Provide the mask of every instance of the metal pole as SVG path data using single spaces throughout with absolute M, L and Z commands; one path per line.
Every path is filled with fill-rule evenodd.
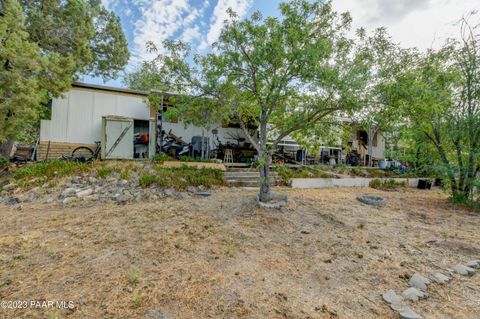
M 163 101 L 164 97 L 162 93 L 160 105 L 160 111 L 159 109 L 160 114 L 159 133 L 160 149 L 160 153 L 163 153 L 162 146 L 163 148 L 163 115 L 164 117 L 163 110 Z

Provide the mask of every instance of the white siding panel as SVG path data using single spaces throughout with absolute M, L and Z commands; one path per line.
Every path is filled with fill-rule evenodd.
M 50 133 L 51 125 L 51 120 L 41 120 L 40 139 L 42 141 L 46 141 L 51 140 L 51 131 Z
M 94 109 L 92 113 L 92 134 L 95 141 L 100 141 L 102 132 L 102 117 L 110 115 L 116 115 L 116 104 L 117 96 L 112 94 L 98 93 L 94 93 Z
M 71 92 L 67 92 L 63 98 L 55 99 L 52 102 L 52 114 L 50 126 L 50 140 L 57 142 L 67 142 L 67 131 L 68 117 L 70 96 Z
M 116 115 L 134 118 L 134 119 L 138 119 L 149 120 L 150 116 L 150 110 L 148 106 L 144 102 L 142 97 L 127 96 L 119 95 L 117 96 Z
M 94 96 L 91 92 L 78 90 L 72 90 L 70 96 L 68 119 L 67 136 L 68 142 L 77 143 L 91 143 L 96 139 L 92 131 L 93 126 L 92 119 L 92 115 L 94 107 Z

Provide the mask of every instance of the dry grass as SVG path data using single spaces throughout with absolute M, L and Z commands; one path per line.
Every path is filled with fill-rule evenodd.
M 209 198 L 167 199 L 154 203 L 124 206 L 54 207 L 39 205 L 25 205 L 20 212 L 0 205 L 0 274 L 0 300 L 74 300 L 75 310 L 0 310 L 0 318 L 49 318 L 144 318 L 149 311 L 158 310 L 172 318 L 397 318 L 381 299 L 380 295 L 390 288 L 400 292 L 407 287 L 408 277 L 416 271 L 428 274 L 453 264 L 480 257 L 480 215 L 456 208 L 441 193 L 403 189 L 398 192 L 384 192 L 366 189 L 280 190 L 290 195 L 289 206 L 281 211 L 267 211 L 255 207 L 253 190 L 219 189 Z M 432 285 L 429 289 L 430 298 L 413 306 L 425 318 L 480 318 L 480 274 L 470 278 L 457 277 L 447 286 Z M 379 194 L 388 200 L 387 207 L 379 209 L 366 206 L 356 201 L 356 196 L 364 192 Z

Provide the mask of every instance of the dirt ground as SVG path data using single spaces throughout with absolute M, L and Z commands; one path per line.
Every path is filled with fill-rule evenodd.
M 454 264 L 480 258 L 480 214 L 454 207 L 443 193 L 432 191 L 406 190 L 387 192 L 364 188 L 309 190 L 275 189 L 289 195 L 289 205 L 278 212 L 256 208 L 254 197 L 256 190 L 220 188 L 214 191 L 209 198 L 191 197 L 181 200 L 169 198 L 155 202 L 126 206 L 89 204 L 73 207 L 26 204 L 20 209 L 0 205 L 0 301 L 73 301 L 74 309 L 0 309 L 0 318 L 317 318 L 398 318 L 382 299 L 380 295 L 390 289 L 400 293 L 408 287 L 408 278 L 417 271 L 427 276 Z M 455 276 L 452 282 L 444 286 L 433 284 L 428 289 L 429 299 L 412 304 L 412 308 L 425 318 L 480 318 L 480 274 L 467 278 Z M 385 208 L 369 207 L 357 201 L 356 196 L 363 193 L 379 194 L 388 200 Z

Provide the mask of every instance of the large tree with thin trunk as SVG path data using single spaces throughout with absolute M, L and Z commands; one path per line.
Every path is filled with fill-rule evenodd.
M 181 115 L 186 122 L 201 122 L 202 114 L 208 113 L 209 121 L 234 119 L 244 131 L 249 141 L 258 152 L 261 182 L 259 198 L 262 202 L 271 200 L 270 181 L 270 166 L 272 155 L 280 141 L 289 135 L 302 130 L 314 130 L 316 125 L 328 119 L 338 112 L 347 112 L 358 105 L 355 92 L 363 79 L 365 65 L 360 57 L 352 54 L 354 42 L 346 37 L 352 19 L 348 13 L 339 14 L 333 11 L 330 3 L 321 1 L 294 0 L 280 5 L 280 16 L 264 18 L 258 11 L 249 18 L 241 21 L 231 9 L 229 18 L 211 53 L 204 55 L 195 55 L 191 64 L 189 47 L 179 42 L 165 42 L 166 47 L 170 53 L 162 57 L 162 64 L 168 71 L 168 81 L 176 85 L 176 92 L 188 91 L 176 99 L 177 107 L 171 111 Z M 258 136 L 249 129 L 253 124 L 258 128 Z
M 5 142 L 2 153 L 6 154 L 10 152 L 12 142 L 28 128 L 37 122 L 43 106 L 50 98 L 59 96 L 70 88 L 72 81 L 81 75 L 88 74 L 101 77 L 106 80 L 117 77 L 129 59 L 127 42 L 118 17 L 104 8 L 99 0 L 0 0 L 1 27 L 0 32 L 0 63 L 2 67 L 0 71 L 1 113 L 2 119 L 0 123 L 0 142 Z
M 385 87 L 395 80 L 395 74 L 401 71 L 409 57 L 408 51 L 400 48 L 400 46 L 392 41 L 385 28 L 379 28 L 374 31 L 372 35 L 368 35 L 363 28 L 357 31 L 358 40 L 356 42 L 356 50 L 364 56 L 367 67 L 365 71 L 365 80 L 363 83 L 363 87 L 358 96 L 362 107 L 350 116 L 352 125 L 357 128 L 364 129 L 367 133 L 367 142 L 368 166 L 372 166 L 374 138 L 379 133 L 388 129 L 399 120 L 397 109 L 388 103 L 388 99 L 385 95 Z
M 462 37 L 460 41 L 453 41 L 440 50 L 436 51 L 431 50 L 425 54 L 417 56 L 413 67 L 406 69 L 388 89 L 390 99 L 403 113 L 409 128 L 422 136 L 437 152 L 436 156 L 431 158 L 439 158 L 439 163 L 450 185 L 451 190 L 455 198 L 471 199 L 477 196 L 474 192 L 479 190 L 474 188 L 480 170 L 480 25 L 472 26 L 466 18 L 461 21 Z

